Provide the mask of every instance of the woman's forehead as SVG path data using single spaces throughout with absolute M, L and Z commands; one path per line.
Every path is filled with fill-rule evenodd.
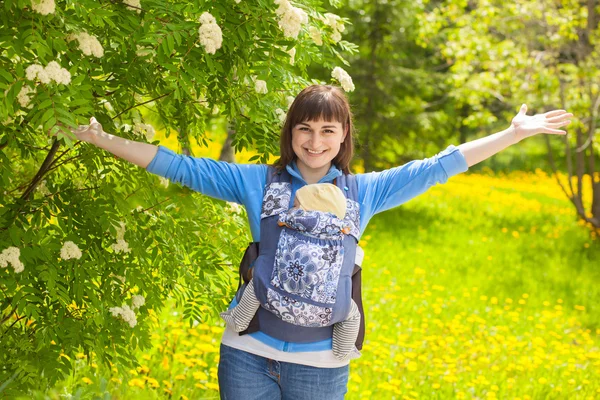
M 321 118 L 321 119 L 312 121 L 306 120 L 298 122 L 299 125 L 304 125 L 312 127 L 319 127 L 323 128 L 327 127 L 334 128 L 340 128 L 342 127 L 342 123 L 338 121 L 333 121 L 331 120 L 327 121 Z

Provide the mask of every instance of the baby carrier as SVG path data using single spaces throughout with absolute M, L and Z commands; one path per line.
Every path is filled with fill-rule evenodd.
M 332 214 L 299 210 L 287 212 L 293 203 L 291 177 L 286 170 L 278 171 L 269 166 L 267 173 L 267 182 L 264 192 L 261 215 L 261 241 L 249 244 L 240 265 L 240 283 L 236 297 L 239 302 L 249 280 L 249 271 L 251 267 L 256 296 L 261 304 L 247 330 L 239 335 L 261 331 L 268 335 L 283 341 L 306 343 L 329 339 L 333 334 L 333 324 L 345 320 L 350 309 L 350 299 L 355 300 L 361 314 L 361 324 L 356 346 L 360 351 L 364 338 L 364 314 L 361 298 L 361 268 L 355 261 L 360 222 L 357 185 L 354 175 L 342 175 L 333 181 L 346 195 L 347 210 L 343 220 L 336 219 Z

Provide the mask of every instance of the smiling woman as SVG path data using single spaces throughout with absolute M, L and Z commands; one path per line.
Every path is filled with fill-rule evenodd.
M 229 305 L 229 310 L 237 305 L 244 291 L 250 287 L 261 304 L 247 330 L 239 333 L 228 327 L 223 333 L 218 373 L 221 398 L 226 399 L 292 398 L 297 399 L 342 399 L 347 391 L 349 361 L 336 358 L 333 351 L 335 326 L 349 315 L 351 300 L 360 299 L 360 267 L 363 253 L 357 244 L 370 219 L 376 214 L 400 205 L 421 194 L 431 187 L 467 170 L 472 165 L 525 138 L 539 133 L 560 134 L 572 115 L 560 109 L 529 118 L 525 105 L 505 131 L 456 147 L 451 145 L 433 157 L 414 161 L 385 171 L 354 175 L 348 170 L 354 149 L 352 116 L 347 99 L 340 88 L 326 85 L 312 85 L 299 93 L 290 108 L 280 136 L 280 158 L 276 165 L 235 164 L 177 154 L 165 147 L 128 141 L 105 133 L 97 122 L 75 131 L 77 137 L 101 147 L 154 173 L 212 197 L 241 204 L 246 207 L 254 242 L 248 253 L 252 270 Z M 344 193 L 346 204 L 343 244 L 338 250 L 318 252 L 308 241 L 299 243 L 297 233 L 278 223 L 293 204 L 296 193 L 300 188 L 312 183 L 334 183 Z M 293 265 L 294 273 L 307 283 L 293 293 L 284 292 L 278 282 L 289 272 L 281 265 Z M 335 297 L 329 305 L 313 301 L 327 287 L 335 288 Z M 356 338 L 346 338 L 362 350 L 363 337 L 360 332 Z M 361 301 L 361 323 L 365 324 Z M 350 278 L 354 274 L 359 276 L 356 280 Z M 292 259 L 283 259 L 283 253 Z

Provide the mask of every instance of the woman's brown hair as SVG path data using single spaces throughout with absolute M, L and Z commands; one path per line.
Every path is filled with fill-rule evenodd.
M 328 121 L 336 121 L 342 123 L 342 128 L 347 134 L 345 140 L 341 143 L 339 152 L 331 162 L 346 174 L 350 173 L 349 165 L 354 153 L 353 135 L 354 131 L 350 106 L 346 97 L 342 90 L 338 87 L 330 85 L 311 85 L 299 93 L 290 107 L 280 137 L 280 159 L 275 163 L 275 167 L 280 170 L 297 158 L 292 147 L 292 128 L 300 122 L 321 120 Z

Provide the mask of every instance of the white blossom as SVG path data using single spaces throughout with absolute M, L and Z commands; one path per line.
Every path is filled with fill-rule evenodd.
M 287 96 L 286 98 L 288 109 L 290 108 L 293 103 L 295 99 L 295 97 L 293 96 Z
M 257 79 L 255 82 L 255 91 L 260 94 L 265 94 L 268 92 L 267 85 L 266 81 Z
M 241 206 L 237 203 L 233 202 L 227 202 L 227 208 L 229 212 L 236 214 L 241 214 L 243 210 Z
M 46 184 L 46 180 L 44 180 L 40 182 L 36 189 L 41 195 L 45 196 L 50 194 L 50 192 L 47 187 Z
M 291 65 L 294 65 L 295 63 L 296 48 L 293 48 L 287 51 L 287 52 L 290 56 L 291 57 L 290 62 Z
M 345 28 L 345 27 L 339 16 L 331 13 L 326 13 L 325 15 L 324 13 L 324 17 L 322 20 L 326 25 L 330 26 L 333 30 L 341 32 L 344 32 Z
M 339 67 L 335 67 L 332 72 L 332 77 L 339 81 L 345 91 L 350 92 L 354 90 L 355 88 L 352 79 L 348 73 L 346 71 Z
M 71 241 L 66 241 L 63 245 L 62 249 L 61 250 L 60 255 L 63 260 L 74 259 L 72 258 L 80 259 L 82 255 L 81 251 L 75 243 Z
M 132 308 L 135 309 L 139 308 L 145 304 L 145 300 L 144 296 L 140 295 L 134 295 L 132 298 Z
M 215 54 L 217 49 L 221 48 L 222 44 L 222 32 L 220 27 L 216 24 L 216 20 L 209 12 L 204 12 L 201 16 L 199 20 L 201 24 L 199 31 L 199 37 L 201 45 L 205 48 L 206 52 L 210 54 Z
M 337 31 L 334 31 L 331 36 L 331 40 L 336 43 L 340 41 L 341 39 L 341 33 Z
M 66 40 L 77 40 L 79 44 L 79 48 L 85 55 L 90 56 L 92 55 L 98 58 L 102 57 L 104 55 L 104 51 L 102 46 L 99 41 L 96 37 L 85 32 L 81 32 L 81 33 L 69 35 Z
M 44 69 L 41 65 L 37 64 L 33 64 L 29 66 L 25 69 L 26 74 L 26 78 L 29 80 L 35 80 L 39 73 L 43 71 Z
M 55 1 L 53 0 L 32 0 L 32 9 L 37 12 L 43 15 L 53 14 L 55 11 Z
M 65 84 L 65 85 L 69 84 L 71 80 L 71 76 L 68 70 L 64 68 L 61 68 L 59 64 L 55 61 L 51 61 L 45 68 L 38 64 L 34 64 L 27 67 L 26 72 L 26 76 L 28 80 L 32 80 L 39 79 L 41 83 L 48 84 L 53 80 L 57 83 Z
M 102 103 L 101 101 L 101 103 L 108 112 L 114 112 L 114 109 L 112 105 L 109 101 L 104 100 Z
M 138 14 L 141 12 L 141 7 L 140 0 L 123 0 L 123 3 L 130 7 L 127 8 L 135 9 Z
M 113 317 L 120 317 L 126 322 L 133 328 L 137 324 L 137 320 L 134 311 L 127 305 L 123 303 L 122 307 L 113 307 L 109 309 Z
M 30 86 L 26 85 L 24 85 L 19 92 L 17 96 L 17 99 L 22 108 L 29 108 L 31 99 L 30 94 L 35 92 L 34 91 Z
M 133 128 L 133 130 L 134 134 L 141 135 L 145 135 L 147 141 L 150 142 L 152 141 L 155 135 L 155 130 L 153 126 L 149 124 L 140 123 L 136 123 Z
M 330 13 L 326 13 L 322 19 L 324 23 L 332 28 L 333 32 L 331 36 L 331 40 L 336 43 L 341 40 L 341 32 L 344 32 L 345 27 L 340 17 L 334 14 Z
M 278 23 L 283 32 L 286 37 L 297 38 L 303 23 L 304 24 L 308 23 L 308 15 L 302 9 L 292 6 L 288 0 L 274 0 L 275 4 L 279 5 L 276 13 L 280 18 Z
M 124 236 L 126 229 L 126 224 L 121 221 L 119 226 L 116 230 L 116 239 L 117 239 L 116 243 L 112 244 L 111 247 L 116 253 L 128 253 L 132 250 L 129 247 L 128 242 L 124 240 Z
M 285 122 L 287 115 L 287 113 L 283 110 L 279 108 L 278 107 L 275 111 L 279 119 L 279 120 L 282 124 Z
M 12 246 L 4 250 L 0 254 L 0 267 L 5 268 L 7 267 L 9 263 L 11 264 L 15 272 L 15 273 L 19 273 L 23 271 L 24 267 L 23 263 L 19 260 L 20 254 L 20 249 L 16 247 Z
M 309 29 L 309 34 L 311 38 L 316 45 L 321 46 L 323 43 L 321 33 L 318 28 L 314 26 L 310 26 Z
M 117 239 L 117 242 L 111 245 L 111 248 L 117 253 L 121 253 L 121 252 L 125 253 L 129 253 L 131 250 L 129 247 L 128 242 L 122 239 Z
M 168 178 L 163 177 L 159 177 L 160 184 L 166 188 L 168 188 L 170 182 Z

